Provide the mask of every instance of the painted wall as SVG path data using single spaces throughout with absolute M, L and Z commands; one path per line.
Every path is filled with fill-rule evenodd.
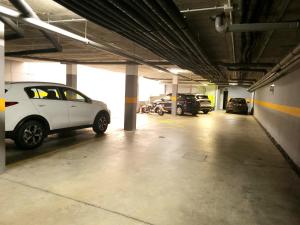
M 22 62 L 10 60 L 5 60 L 5 81 L 33 81 L 52 82 L 66 84 L 66 65 L 58 63 L 48 62 Z
M 284 150 L 295 163 L 300 167 L 300 64 L 299 66 L 287 75 L 274 82 L 274 91 L 270 86 L 270 84 L 255 91 L 255 101 L 254 115 L 257 119 Z
M 199 89 L 199 85 L 183 84 L 179 84 L 178 87 L 178 93 L 197 93 L 204 94 L 205 90 L 203 89 Z M 173 93 L 172 92 L 172 84 L 166 84 L 165 94 Z
M 244 98 L 250 102 L 251 102 L 252 97 L 252 93 L 251 93 L 246 89 L 248 88 L 237 86 L 229 86 L 225 87 L 219 87 L 218 94 L 218 109 L 222 110 L 223 108 L 223 101 L 224 91 L 228 90 L 228 100 L 231 98 Z M 248 104 L 249 112 L 251 109 L 251 103 Z
M 217 86 L 215 85 L 210 85 L 204 86 L 204 85 L 186 84 L 179 84 L 178 87 L 178 93 L 185 93 L 204 94 L 208 95 L 209 99 L 211 100 L 212 106 L 215 106 L 216 98 L 216 94 Z M 172 85 L 170 84 L 166 84 L 165 94 L 173 93 L 172 92 Z

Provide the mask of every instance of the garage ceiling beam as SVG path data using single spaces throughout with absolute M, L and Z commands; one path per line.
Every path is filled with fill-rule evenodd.
M 24 36 L 24 31 L 18 26 L 17 25 L 14 21 L 9 18 L 4 17 L 0 17 L 0 20 L 13 31 L 13 33 L 5 34 L 5 39 L 6 41 L 11 40 L 17 39 L 19 38 L 23 38 Z
M 173 73 L 163 67 L 157 66 L 147 62 L 141 58 L 137 56 L 132 55 L 119 48 L 114 47 L 106 43 L 98 43 L 86 38 L 71 32 L 58 27 L 52 25 L 35 18 L 27 17 L 23 17 L 21 13 L 2 6 L 0 6 L 0 15 L 6 17 L 16 20 L 20 20 L 25 23 L 31 26 L 44 31 L 58 34 L 78 41 L 88 45 L 94 48 L 108 52 L 128 59 L 134 61 L 138 63 L 152 67 L 160 71 L 164 72 L 192 80 L 195 80 L 184 75 Z

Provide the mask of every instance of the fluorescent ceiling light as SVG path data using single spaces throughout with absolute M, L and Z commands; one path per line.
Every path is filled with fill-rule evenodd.
M 229 85 L 234 86 L 239 85 L 236 83 L 229 83 Z
M 171 69 L 167 69 L 172 73 L 176 74 L 183 73 L 192 73 L 188 70 L 186 70 L 178 68 L 169 68 Z

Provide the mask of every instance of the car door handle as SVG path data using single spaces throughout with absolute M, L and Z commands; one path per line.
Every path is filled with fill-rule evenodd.
M 47 105 L 37 105 L 40 107 L 45 107 Z
M 77 106 L 72 105 L 71 107 L 73 108 Z

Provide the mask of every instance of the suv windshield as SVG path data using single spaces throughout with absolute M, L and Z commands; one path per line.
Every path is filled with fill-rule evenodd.
M 195 99 L 195 96 L 193 95 L 185 95 L 186 97 L 186 99 Z
M 246 103 L 245 99 L 241 98 L 236 98 L 231 100 L 233 103 L 244 104 Z
M 206 95 L 197 95 L 196 98 L 199 99 L 208 99 L 208 96 Z

